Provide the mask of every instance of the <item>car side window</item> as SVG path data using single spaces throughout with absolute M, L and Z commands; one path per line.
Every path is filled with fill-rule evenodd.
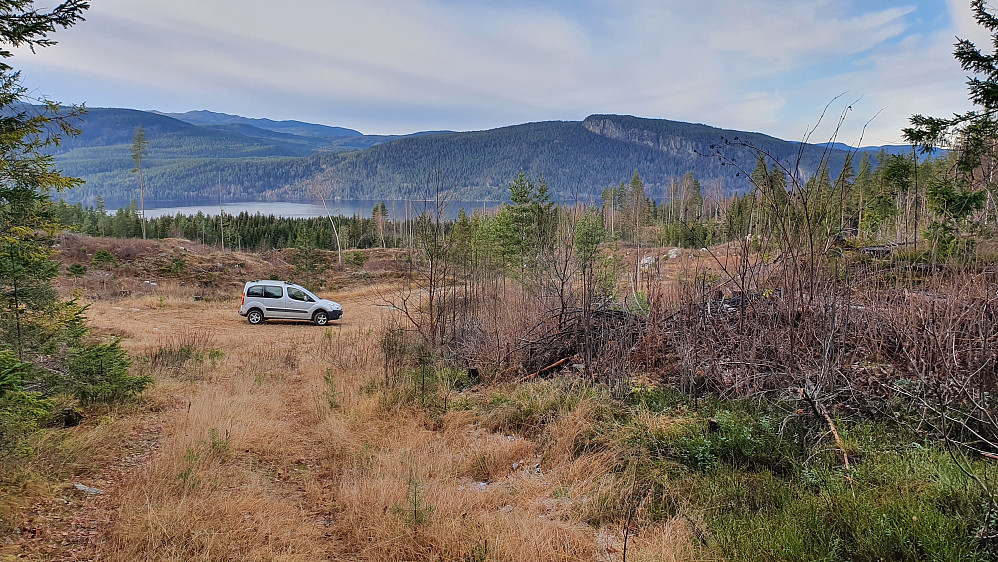
M 263 286 L 257 286 L 251 286 L 246 292 L 246 296 L 251 297 L 264 297 L 264 291 Z
M 264 286 L 264 297 L 278 299 L 283 297 L 283 291 L 282 287 L 276 286 Z
M 307 302 L 310 300 L 304 292 L 296 288 L 290 287 L 288 289 L 288 294 L 289 298 L 293 300 Z

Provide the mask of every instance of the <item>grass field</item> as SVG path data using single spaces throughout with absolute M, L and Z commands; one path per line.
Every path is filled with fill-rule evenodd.
M 545 560 L 985 560 L 988 552 L 974 538 L 982 507 L 980 492 L 940 448 L 886 425 L 841 421 L 839 428 L 853 464 L 847 467 L 821 424 L 806 423 L 797 411 L 774 404 L 689 399 L 647 382 L 634 381 L 628 395 L 568 375 L 519 383 L 480 385 L 461 370 L 408 371 L 398 383 L 386 384 L 380 343 L 389 312 L 381 298 L 393 287 L 390 276 L 362 276 L 320 293 L 342 303 L 346 316 L 326 328 L 275 320 L 253 327 L 238 315 L 238 284 L 219 282 L 210 297 L 194 301 L 190 284 L 161 279 L 151 290 L 134 277 L 128 296 L 90 301 L 89 320 L 96 334 L 120 337 L 134 359 L 134 371 L 152 375 L 157 383 L 133 405 L 91 408 L 81 427 L 38 431 L 18 457 L 4 462 L 0 560 Z M 973 461 L 979 473 L 994 479 L 995 466 Z M 76 482 L 102 490 L 94 496 L 76 490 Z M 271 267 L 247 254 L 248 269 Z
M 60 437 L 59 454 L 75 454 L 60 448 L 84 439 L 99 439 L 90 445 L 107 451 L 99 460 L 59 473 L 106 492 L 90 498 L 70 488 L 70 483 L 35 479 L 37 497 L 71 498 L 74 514 L 69 522 L 36 518 L 41 534 L 5 547 L 4 553 L 31 552 L 40 559 L 71 555 L 78 559 L 267 560 L 367 559 L 372 560 L 457 559 L 610 559 L 622 549 L 620 532 L 592 528 L 576 506 L 601 487 L 613 466 L 603 453 L 576 458 L 568 453 L 575 433 L 568 420 L 555 456 L 543 458 L 536 442 L 487 425 L 470 410 L 454 410 L 438 415 L 390 401 L 370 387 L 381 378 L 377 331 L 383 310 L 374 304 L 376 291 L 368 288 L 336 294 L 347 313 L 343 320 L 327 328 L 271 321 L 254 328 L 236 314 L 237 300 L 209 303 L 171 297 L 145 297 L 93 303 L 89 314 L 95 330 L 125 337 L 128 349 L 139 359 L 137 368 L 152 372 L 158 382 L 138 406 L 107 412 Z M 687 527 L 672 520 L 634 537 L 635 558 L 684 559 L 691 551 Z

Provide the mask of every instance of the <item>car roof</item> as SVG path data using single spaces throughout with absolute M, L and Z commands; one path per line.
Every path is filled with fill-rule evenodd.
M 308 291 L 308 289 L 303 286 L 291 282 L 280 280 L 252 280 L 245 283 L 246 286 L 257 283 L 268 283 L 281 285 L 289 287 L 293 287 L 301 289 Z

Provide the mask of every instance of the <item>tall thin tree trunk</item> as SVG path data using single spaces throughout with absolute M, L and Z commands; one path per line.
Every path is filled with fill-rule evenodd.
M 14 260 L 14 254 L 15 246 L 10 243 L 10 253 L 12 277 L 12 284 L 13 290 L 12 294 L 13 300 L 13 306 L 15 321 L 17 343 L 17 352 L 19 361 L 23 361 L 23 344 L 22 331 L 21 314 L 19 298 L 19 289 L 17 271 L 19 268 Z
M 140 183 L 140 197 L 141 219 L 141 230 L 143 239 L 146 239 L 146 217 L 144 205 L 144 189 L 143 172 L 141 164 L 140 162 L 138 166 L 138 171 Z
M 323 205 L 325 213 L 334 231 L 334 235 L 336 240 L 337 246 L 338 260 L 338 264 L 342 266 L 342 251 L 339 237 L 335 222 L 332 218 L 328 210 L 326 203 L 325 197 L 320 194 L 320 199 Z

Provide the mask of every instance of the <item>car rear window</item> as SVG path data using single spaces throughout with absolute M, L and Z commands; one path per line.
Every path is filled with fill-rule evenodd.
M 251 286 L 246 292 L 246 296 L 251 297 L 263 297 L 264 293 L 264 289 L 263 286 Z
M 283 290 L 282 287 L 276 286 L 264 286 L 264 298 L 282 298 L 283 294 Z

